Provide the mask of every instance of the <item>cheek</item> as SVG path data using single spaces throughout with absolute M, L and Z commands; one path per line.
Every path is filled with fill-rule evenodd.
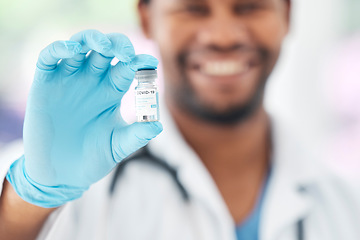
M 248 23 L 249 29 L 251 29 L 252 37 L 256 42 L 260 46 L 267 50 L 271 55 L 270 57 L 274 60 L 278 57 L 281 48 L 282 42 L 287 33 L 287 24 L 285 20 L 281 18 L 279 14 L 269 13 L 261 18 L 256 19 Z

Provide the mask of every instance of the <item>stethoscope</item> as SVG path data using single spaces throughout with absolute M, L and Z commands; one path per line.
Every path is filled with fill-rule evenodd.
M 176 169 L 168 164 L 167 162 L 151 154 L 146 146 L 136 152 L 125 159 L 116 167 L 115 172 L 110 185 L 110 195 L 112 195 L 118 180 L 122 175 L 126 166 L 130 163 L 135 161 L 148 162 L 152 164 L 169 173 L 172 178 L 176 184 L 185 202 L 189 202 L 190 200 L 189 194 L 178 178 L 178 173 Z M 296 240 L 305 240 L 304 233 L 304 219 L 300 219 L 296 224 Z

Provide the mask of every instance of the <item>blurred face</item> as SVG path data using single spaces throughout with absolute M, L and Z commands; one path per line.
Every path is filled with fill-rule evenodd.
M 233 123 L 247 118 L 261 106 L 265 83 L 273 69 L 279 55 L 282 42 L 288 30 L 289 8 L 289 1 L 283 0 L 151 0 L 150 4 L 140 5 L 140 14 L 144 31 L 147 36 L 155 41 L 159 47 L 164 69 L 166 93 L 166 99 L 169 104 L 206 121 L 221 123 Z

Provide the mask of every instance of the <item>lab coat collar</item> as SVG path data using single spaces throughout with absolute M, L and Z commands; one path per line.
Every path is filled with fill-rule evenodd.
M 280 122 L 271 116 L 273 149 L 272 166 L 272 171 L 268 186 L 262 211 L 262 215 L 260 225 L 260 239 L 265 240 L 273 240 L 285 228 L 306 216 L 312 207 L 311 198 L 305 190 L 310 189 L 311 185 L 314 180 L 315 171 L 309 172 L 308 159 L 300 145 L 296 142 L 288 129 Z M 161 122 L 164 124 L 164 132 L 149 144 L 150 150 L 155 155 L 165 160 L 172 166 L 178 170 L 179 179 L 190 194 L 190 198 L 199 200 L 213 213 L 217 216 L 217 227 L 228 233 L 226 236 L 222 234 L 223 239 L 235 239 L 234 222 L 223 199 L 214 181 L 198 156 L 186 142 L 182 137 L 165 106 L 162 106 Z

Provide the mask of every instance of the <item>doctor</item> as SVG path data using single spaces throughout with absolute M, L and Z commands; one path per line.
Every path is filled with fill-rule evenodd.
M 0 202 L 0 239 L 85 239 L 228 240 L 300 240 L 339 239 L 360 240 L 360 207 L 359 186 L 354 186 L 306 154 L 287 128 L 274 117 L 269 117 L 263 106 L 264 86 L 278 59 L 282 42 L 288 31 L 291 0 L 140 0 L 138 7 L 144 34 L 158 44 L 163 63 L 165 89 L 162 122 L 126 125 L 119 114 L 121 98 L 128 89 L 137 69 L 156 68 L 157 60 L 147 55 L 136 55 L 130 41 L 122 34 L 103 34 L 92 29 L 74 35 L 70 41 L 57 41 L 45 48 L 40 55 L 34 81 L 28 102 L 24 127 L 24 156 L 19 152 L 18 159 L 2 156 L 0 176 L 4 180 Z M 115 66 L 109 65 L 114 56 L 121 61 Z M 153 138 L 149 145 L 125 160 L 128 156 L 147 144 Z

